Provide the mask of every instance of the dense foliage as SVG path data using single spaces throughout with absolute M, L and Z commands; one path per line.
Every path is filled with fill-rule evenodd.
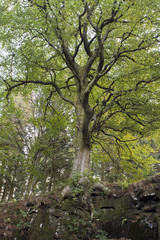
M 142 1 L 134 0 L 109 0 L 105 1 L 101 0 L 62 1 L 58 0 L 5 0 L 0 7 L 0 22 L 1 26 L 0 39 L 2 48 L 0 62 L 1 76 L 1 138 L 0 142 L 1 160 L 1 186 L 4 199 L 17 194 L 29 196 L 34 190 L 41 191 L 51 190 L 56 181 L 63 181 L 68 177 L 71 170 L 83 173 L 87 167 L 104 180 L 115 181 L 133 181 L 143 178 L 156 171 L 158 164 L 157 150 L 159 146 L 156 141 L 160 115 L 159 50 L 160 34 L 159 30 L 160 8 L 158 0 L 153 1 L 147 0 Z

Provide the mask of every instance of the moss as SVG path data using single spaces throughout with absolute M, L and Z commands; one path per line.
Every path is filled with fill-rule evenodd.
M 36 240 L 34 239 L 42 240 L 46 239 L 48 240 L 52 240 L 53 238 L 53 232 L 55 232 L 55 229 L 50 224 L 49 213 L 46 211 L 40 209 L 36 218 L 32 225 L 31 229 L 30 230 L 30 240 Z
M 71 199 L 67 199 L 63 201 L 62 200 L 62 204 L 61 202 L 62 206 L 61 204 L 62 210 L 69 211 L 67 210 L 71 211 L 75 209 L 75 205 L 74 207 L 75 204 L 73 200 Z
M 104 199 L 100 201 L 95 203 L 95 206 L 94 217 L 99 219 L 101 221 L 109 220 L 108 221 L 118 220 L 122 218 L 128 217 L 132 214 L 131 209 L 131 199 L 129 195 L 127 195 L 120 198 L 108 199 Z
M 61 200 L 56 195 L 47 197 L 46 195 L 44 199 L 40 198 L 30 204 L 22 203 L 17 205 L 16 203 L 7 205 L 0 209 L 3 214 L 3 218 L 1 216 L 0 227 L 4 234 L 6 226 L 12 227 L 14 233 L 10 239 L 27 240 L 51 240 L 55 239 L 64 240 L 87 240 L 96 239 L 99 230 L 108 234 L 108 238 L 129 238 L 133 240 L 143 239 L 148 240 L 158 240 L 158 227 L 160 224 L 159 216 L 160 210 L 160 202 L 159 194 L 160 184 L 154 182 L 153 184 L 147 184 L 147 186 L 143 187 L 144 183 L 139 183 L 131 187 L 124 193 L 116 186 L 117 191 L 111 191 L 108 193 L 98 193 L 97 190 L 91 193 L 86 191 L 75 198 L 71 197 Z M 32 213 L 34 214 L 34 219 L 29 230 L 24 227 L 26 222 L 29 222 L 33 218 Z M 16 224 L 23 220 L 20 228 L 18 229 Z M 0 239 L 9 240 L 3 236 Z M 6 229 L 10 231 L 10 227 Z M 8 232 L 8 238 L 10 233 Z

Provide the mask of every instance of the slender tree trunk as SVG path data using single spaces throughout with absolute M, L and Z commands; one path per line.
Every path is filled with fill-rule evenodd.
M 8 196 L 8 201 L 12 201 L 14 192 L 14 182 L 13 180 L 10 187 L 9 198 Z
M 48 191 L 49 193 L 52 189 L 53 183 L 53 167 L 51 166 L 50 178 L 48 187 Z
M 1 175 L 0 178 L 0 202 L 1 200 L 2 194 L 3 180 L 3 175 Z
M 101 165 L 101 180 L 104 181 L 105 181 L 105 164 L 102 160 Z
M 5 183 L 2 197 L 2 202 L 6 202 L 8 194 L 9 184 L 10 184 L 10 180 L 7 179 Z
M 34 176 L 32 184 L 28 197 L 28 199 L 31 199 L 35 194 L 35 190 L 36 192 L 37 185 L 39 181 L 39 180 L 37 177 L 36 180 Z
M 12 172 L 12 180 L 10 180 L 10 185 L 9 188 L 10 186 L 9 193 L 8 201 L 12 201 L 15 187 L 16 176 L 17 174 L 18 164 L 16 167 L 15 165 L 14 172 Z
M 33 175 L 30 175 L 27 182 L 24 196 L 24 199 L 27 199 L 29 196 L 32 188 L 33 180 Z

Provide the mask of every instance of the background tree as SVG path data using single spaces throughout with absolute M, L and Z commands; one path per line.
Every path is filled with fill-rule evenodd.
M 52 103 L 53 96 L 64 100 L 70 110 L 74 109 L 76 121 L 76 137 L 75 146 L 76 152 L 72 169 L 83 173 L 86 168 L 91 169 L 91 144 L 99 139 L 103 141 L 108 138 L 116 144 L 119 155 L 124 144 L 125 136 L 128 132 L 135 138 L 141 137 L 156 129 L 159 118 L 159 65 L 158 61 L 159 51 L 159 21 L 160 7 L 158 1 L 139 0 L 129 1 L 113 0 L 109 1 L 83 0 L 79 1 L 37 0 L 14 2 L 9 0 L 1 5 L 1 40 L 7 51 L 6 55 L 1 63 L 5 73 L 1 78 L 6 86 L 7 98 L 11 92 L 22 91 L 38 91 L 37 85 L 41 85 L 47 94 L 47 104 Z
M 43 104 L 39 109 L 37 106 L 36 96 L 32 100 L 32 96 L 28 97 L 27 100 L 20 95 L 13 97 L 14 101 L 10 97 L 10 104 L 1 106 L 0 127 L 0 153 L 1 157 L 0 162 L 0 199 L 2 202 L 14 199 L 29 198 L 34 194 L 51 191 L 57 182 L 58 181 L 64 181 L 69 176 L 71 168 L 73 156 L 71 149 L 71 142 L 69 134 L 65 129 L 65 118 L 60 114 L 53 112 L 53 109 L 48 110 L 46 115 L 43 111 Z M 46 118 L 44 122 L 44 114 Z

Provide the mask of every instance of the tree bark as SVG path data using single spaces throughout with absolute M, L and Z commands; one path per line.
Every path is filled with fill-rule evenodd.
M 24 195 L 24 199 L 30 198 L 29 197 L 31 190 L 32 192 L 33 179 L 33 175 L 31 174 L 28 178 L 28 180 L 26 184 L 26 187 Z
M 12 201 L 14 192 L 14 181 L 12 181 L 10 185 L 10 189 L 9 193 L 8 202 L 11 201 Z
M 2 198 L 2 202 L 6 202 L 7 201 L 8 191 L 10 183 L 10 181 L 11 180 L 7 179 L 6 180 L 4 187 Z
M 3 175 L 0 175 L 0 200 L 1 202 L 2 194 L 2 189 L 4 184 L 3 183 Z
M 76 151 L 73 165 L 72 172 L 76 171 L 77 172 L 83 173 L 85 170 L 86 169 L 91 169 L 91 156 L 90 151 L 91 153 L 91 148 L 90 146 L 85 144 L 84 138 L 82 133 L 79 129 L 77 135 Z M 90 139 L 89 140 L 90 142 Z
M 73 175 L 73 172 L 77 172 L 82 173 L 87 169 L 91 170 L 91 125 L 91 121 L 93 114 L 93 112 L 88 103 L 86 104 L 87 103 L 83 104 L 79 103 L 76 105 L 77 123 L 77 132 L 75 148 L 75 156 L 73 164 L 72 173 Z
M 51 169 L 50 172 L 51 170 L 50 174 L 50 178 L 48 188 L 48 192 L 51 192 L 53 184 L 53 176 L 54 178 L 53 173 L 53 166 L 51 166 Z

